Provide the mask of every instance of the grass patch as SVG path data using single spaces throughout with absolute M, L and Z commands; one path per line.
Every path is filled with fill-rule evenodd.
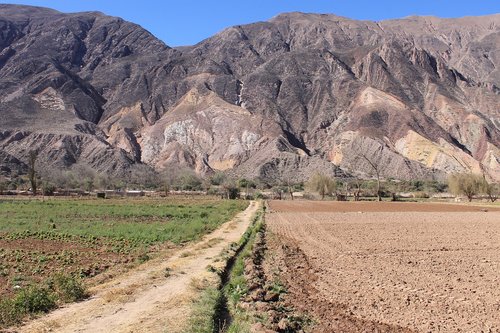
M 190 319 L 189 326 L 185 333 L 210 333 L 219 332 L 219 326 L 215 319 L 218 318 L 218 313 L 223 301 L 223 296 L 222 291 L 214 287 L 208 287 L 202 291 L 201 295 L 194 305 Z

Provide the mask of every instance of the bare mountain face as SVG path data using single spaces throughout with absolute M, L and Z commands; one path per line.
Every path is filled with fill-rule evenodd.
M 201 174 L 223 169 L 250 178 L 303 180 L 314 171 L 371 175 L 371 167 L 366 159 L 379 166 L 384 176 L 405 179 L 443 176 L 451 172 L 485 172 L 490 179 L 500 180 L 500 15 L 454 19 L 418 17 L 378 22 L 356 21 L 336 16 L 294 13 L 279 15 L 269 21 L 229 28 L 197 45 L 171 49 L 138 25 L 98 13 L 63 14 L 52 10 L 25 6 L 0 5 L 0 162 L 2 173 L 12 172 L 16 165 L 23 171 L 29 150 L 38 149 L 42 161 L 55 167 L 70 167 L 77 162 L 87 164 L 99 171 L 125 176 L 132 165 L 144 162 L 158 170 L 171 167 L 191 167 Z

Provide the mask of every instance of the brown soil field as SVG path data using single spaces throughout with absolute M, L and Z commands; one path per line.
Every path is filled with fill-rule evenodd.
M 496 211 L 500 211 L 500 207 L 484 206 L 478 206 L 469 204 L 455 203 L 421 202 L 385 202 L 363 201 L 356 202 L 320 201 L 311 201 L 298 200 L 294 201 L 271 201 L 269 205 L 272 211 L 281 212 L 372 212 L 471 212 Z
M 309 316 L 315 324 L 312 328 L 312 332 L 500 332 L 500 213 L 499 209 L 461 205 L 407 203 L 287 202 L 271 201 L 266 215 L 268 256 L 267 270 L 277 274 L 288 289 L 287 300 L 296 310 Z

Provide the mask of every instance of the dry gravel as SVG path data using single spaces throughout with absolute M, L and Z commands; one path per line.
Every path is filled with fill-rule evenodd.
M 380 203 L 343 205 L 338 203 L 270 202 L 271 213 L 266 216 L 270 237 L 276 236 L 281 247 L 297 247 L 303 253 L 311 267 L 307 273 L 315 276 L 309 279 L 318 295 L 314 298 L 316 303 L 326 302 L 339 305 L 346 314 L 363 321 L 382 323 L 395 327 L 394 332 L 403 328 L 419 332 L 500 332 L 500 212 L 471 206 Z M 324 324 L 333 319 L 313 309 L 315 303 L 307 302 L 312 314 Z M 294 270 L 293 264 L 283 268 L 283 275 Z M 460 212 L 454 212 L 451 207 L 459 207 Z M 316 207 L 322 212 L 314 212 Z

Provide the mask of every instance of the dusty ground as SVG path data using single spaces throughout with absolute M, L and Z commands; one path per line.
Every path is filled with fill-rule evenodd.
M 207 266 L 214 263 L 215 258 L 231 243 L 239 240 L 249 224 L 258 207 L 257 202 L 252 202 L 249 207 L 232 221 L 225 224 L 219 229 L 204 237 L 201 242 L 187 247 L 165 258 L 160 258 L 149 262 L 93 290 L 94 296 L 86 301 L 70 305 L 55 311 L 16 330 L 16 332 L 56 332 L 63 333 L 86 332 L 90 333 L 105 332 L 181 332 L 189 315 L 190 304 L 196 295 L 196 290 L 193 286 L 208 275 Z
M 313 330 L 317 332 L 492 332 L 500 332 L 500 211 L 488 208 L 487 213 L 480 207 L 432 204 L 404 203 L 270 202 L 270 213 L 266 215 L 270 261 L 274 263 L 269 269 L 278 273 L 289 287 L 288 299 L 298 310 L 307 313 L 318 323 Z

